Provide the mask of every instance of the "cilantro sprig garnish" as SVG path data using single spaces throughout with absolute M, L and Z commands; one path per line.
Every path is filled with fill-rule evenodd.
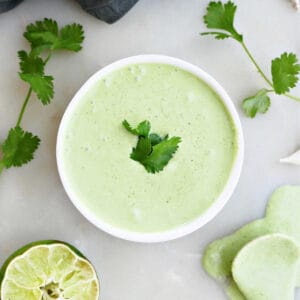
M 132 134 L 138 137 L 137 145 L 133 148 L 131 153 L 130 158 L 142 164 L 149 173 L 156 173 L 162 171 L 169 162 L 177 150 L 181 141 L 181 137 L 171 137 L 170 139 L 168 135 L 166 135 L 163 137 L 155 133 L 150 133 L 151 129 L 151 125 L 149 121 L 146 120 L 138 124 L 137 128 L 133 128 L 126 119 L 122 123 L 126 130 Z
M 292 95 L 288 93 L 291 89 L 295 87 L 298 81 L 298 77 L 300 70 L 300 66 L 296 55 L 292 53 L 284 53 L 279 57 L 272 60 L 271 67 L 272 80 L 270 80 L 260 67 L 245 44 L 243 35 L 236 30 L 234 24 L 234 19 L 237 7 L 231 0 L 225 3 L 213 1 L 209 3 L 206 14 L 204 17 L 204 22 L 208 29 L 213 29 L 213 31 L 204 32 L 200 35 L 212 35 L 219 40 L 230 38 L 234 39 L 241 45 L 259 73 L 267 83 L 268 87 L 260 90 L 254 95 L 243 100 L 242 106 L 245 114 L 253 119 L 257 113 L 266 113 L 270 106 L 271 102 L 269 95 L 271 93 L 275 93 L 279 95 L 283 94 L 287 97 L 300 102 L 300 98 Z
M 52 55 L 57 50 L 68 50 L 78 52 L 82 47 L 82 43 L 84 39 L 84 34 L 82 26 L 78 24 L 73 24 L 67 25 L 59 29 L 56 20 L 46 19 L 39 21 L 27 26 L 24 36 L 30 44 L 31 48 L 29 52 L 22 50 L 18 52 L 20 64 L 20 70 L 19 75 L 21 79 L 29 85 L 28 91 L 14 128 L 10 129 L 7 137 L 0 146 L 0 174 L 4 168 L 19 167 L 33 159 L 35 152 L 39 146 L 41 138 L 29 132 L 24 130 L 21 126 L 22 119 L 28 103 L 33 92 L 43 105 L 49 104 L 54 96 L 54 92 L 53 77 L 45 74 L 45 67 Z

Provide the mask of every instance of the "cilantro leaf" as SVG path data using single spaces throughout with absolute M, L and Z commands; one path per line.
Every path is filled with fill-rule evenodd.
M 165 140 L 158 144 L 154 146 L 152 151 L 150 155 L 145 158 L 141 163 L 143 164 L 147 171 L 151 173 L 155 173 L 163 170 L 164 168 L 169 162 L 178 148 L 178 144 L 182 141 L 179 137 L 172 137 L 172 138 Z
M 20 61 L 20 69 L 22 73 L 27 74 L 43 74 L 44 72 L 44 67 L 45 65 L 43 60 L 39 57 L 31 55 L 29 55 L 26 51 L 22 50 L 23 51 L 19 51 L 18 54 Z
M 152 146 L 154 146 L 158 144 L 167 139 L 168 139 L 168 135 L 167 135 L 164 137 L 162 137 L 155 133 L 151 133 L 149 136 L 150 140 L 151 138 L 151 142 Z
M 45 64 L 43 60 L 39 57 L 28 54 L 24 51 L 19 51 L 18 53 L 20 61 L 20 67 L 21 73 L 19 73 L 20 78 L 24 81 L 30 84 L 31 88 L 37 95 L 37 96 L 41 101 L 44 105 L 49 104 L 54 94 L 53 77 L 44 75 L 44 66 Z
M 21 79 L 29 83 L 32 89 L 33 90 L 44 105 L 49 104 L 54 95 L 53 77 L 51 76 L 44 75 L 38 74 L 25 74 L 21 73 L 19 74 L 21 78 Z
M 136 161 L 142 161 L 151 153 L 152 149 L 151 140 L 148 138 L 140 137 L 137 144 L 136 148 L 133 148 L 131 155 L 130 154 L 131 159 L 135 160 Z
M 40 54 L 44 50 L 51 50 L 64 49 L 73 51 L 78 52 L 82 47 L 81 45 L 84 39 L 84 34 L 82 26 L 79 24 L 74 23 L 74 24 L 64 26 L 59 32 L 58 26 L 56 21 L 46 18 L 42 21 L 38 21 L 34 23 L 27 26 L 24 36 L 30 43 L 32 48 L 32 52 L 36 55 Z
M 283 53 L 280 57 L 273 59 L 271 68 L 272 78 L 271 81 L 259 65 L 244 42 L 243 37 L 244 36 L 235 30 L 234 21 L 237 6 L 230 0 L 225 3 L 221 1 L 212 1 L 208 4 L 206 14 L 204 17 L 204 22 L 208 29 L 213 29 L 212 31 L 204 32 L 200 35 L 211 35 L 220 40 L 228 38 L 232 38 L 239 42 L 248 57 L 259 73 L 271 89 L 268 91 L 265 89 L 260 90 L 256 95 L 244 99 L 243 104 L 243 109 L 246 115 L 253 118 L 258 113 L 265 113 L 268 109 L 270 105 L 270 99 L 268 95 L 269 92 L 274 92 L 277 94 L 283 94 L 287 97 L 300 102 L 300 98 L 289 94 L 289 90 L 295 86 L 299 79 L 300 65 L 295 54 L 291 53 Z
M 54 36 L 57 36 L 58 32 L 58 25 L 56 21 L 51 19 L 45 18 L 43 19 L 45 20 L 40 20 L 30 24 L 26 27 L 26 30 L 24 34 L 25 38 L 29 40 L 31 42 L 30 38 L 30 34 L 39 33 L 50 33 Z
M 178 149 L 178 145 L 182 140 L 178 137 L 173 137 L 169 139 L 168 135 L 162 137 L 155 133 L 150 133 L 151 125 L 149 121 L 144 121 L 140 123 L 136 128 L 132 128 L 132 127 L 125 119 L 122 123 L 125 129 L 134 135 L 138 137 L 137 147 L 133 148 L 131 153 L 130 158 L 141 163 L 149 173 L 155 173 L 163 170 L 175 153 Z
M 3 155 L 2 162 L 5 168 L 9 168 L 12 166 L 18 167 L 28 162 L 33 159 L 33 155 L 35 151 L 38 147 L 40 143 L 40 139 L 36 136 L 29 132 L 25 132 L 21 127 L 17 126 L 17 127 L 10 129 L 8 136 L 2 145 L 2 149 Z
M 127 120 L 123 120 L 122 124 L 126 130 L 134 135 L 137 135 L 138 137 L 138 134 L 136 130 L 137 129 L 132 128 L 130 124 L 129 124 Z
M 58 41 L 55 46 L 54 49 L 64 49 L 73 51 L 77 52 L 82 49 L 82 45 L 81 45 L 84 39 L 84 35 L 83 28 L 80 24 L 74 24 L 68 25 L 65 26 L 61 29 L 60 34 Z
M 277 94 L 282 94 L 288 92 L 291 88 L 295 87 L 295 86 L 298 81 L 298 75 L 300 71 L 300 66 L 298 63 L 297 56 L 292 53 L 283 53 L 279 58 L 275 58 L 272 62 L 272 67 L 271 67 L 273 83 L 274 89 Z
M 131 128 L 133 127 L 127 122 L 129 121 L 125 120 L 122 123 L 125 128 L 131 133 L 137 136 L 149 137 L 148 136 L 151 129 L 151 127 L 150 122 L 146 120 L 138 124 L 139 125 L 135 128 Z
M 234 26 L 234 20 L 235 14 L 237 7 L 232 1 L 229 1 L 224 4 L 220 1 L 216 2 L 217 1 L 213 1 L 209 3 L 207 8 L 207 12 L 204 18 L 204 22 L 209 29 L 216 29 L 221 30 L 227 33 L 219 32 L 204 32 L 203 35 L 212 34 L 218 39 L 222 39 L 226 38 L 231 37 L 235 39 L 240 42 L 244 41 L 243 40 L 243 36 L 237 32 Z
M 221 32 L 204 32 L 200 34 L 203 35 L 212 35 L 216 38 L 214 39 L 220 40 L 227 39 L 225 38 L 230 38 L 231 36 L 229 34 Z
M 253 118 L 255 117 L 257 113 L 266 113 L 269 108 L 270 104 L 270 99 L 268 95 L 268 90 L 264 89 L 262 89 L 255 95 L 244 99 L 242 106 L 245 114 L 249 117 Z
M 29 132 L 24 131 L 20 126 L 32 92 L 34 91 L 43 104 L 48 104 L 53 97 L 54 93 L 53 82 L 53 77 L 45 75 L 45 65 L 49 60 L 53 50 L 60 49 L 65 49 L 79 52 L 84 36 L 82 25 L 76 24 L 67 25 L 59 30 L 57 22 L 53 20 L 45 18 L 44 20 L 33 23 L 27 26 L 24 36 L 29 42 L 32 50 L 28 53 L 23 50 L 18 52 L 20 68 L 19 76 L 23 81 L 27 82 L 30 86 L 29 90 L 25 98 L 20 112 L 15 127 L 10 130 L 6 139 L 0 146 L 0 174 L 4 168 L 9 168 L 13 166 L 20 166 L 32 160 L 34 153 L 40 144 L 40 139 Z M 48 51 L 46 59 L 41 55 L 44 50 Z
M 50 49 L 51 49 L 52 45 L 57 41 L 58 31 L 58 27 L 57 22 L 51 19 L 46 18 L 42 21 L 37 21 L 34 23 L 28 25 L 24 34 L 24 36 L 30 43 L 34 53 L 36 54 L 40 54 L 43 50 Z
M 149 121 L 144 121 L 140 123 L 136 129 L 136 130 L 138 134 L 138 135 L 146 137 L 148 136 L 151 129 L 151 126 Z

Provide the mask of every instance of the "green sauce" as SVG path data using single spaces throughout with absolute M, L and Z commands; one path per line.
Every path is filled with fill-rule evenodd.
M 68 182 L 82 204 L 97 218 L 111 225 L 131 231 L 152 233 L 166 231 L 191 221 L 203 214 L 215 201 L 223 189 L 229 177 L 236 154 L 237 146 L 236 131 L 230 115 L 217 94 L 205 83 L 193 74 L 170 65 L 145 63 L 132 65 L 110 73 L 93 85 L 77 104 L 63 134 L 63 171 Z M 131 148 L 136 144 L 136 137 L 127 133 L 121 123 L 125 119 L 136 125 L 142 120 L 150 120 L 153 131 L 161 135 L 180 136 L 182 141 L 177 152 L 163 171 L 157 174 L 147 173 L 142 165 L 130 159 Z

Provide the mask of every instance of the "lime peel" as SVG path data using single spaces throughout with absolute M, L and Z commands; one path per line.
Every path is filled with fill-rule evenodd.
M 90 262 L 73 246 L 63 242 L 50 240 L 45 240 L 29 244 L 21 248 L 11 255 L 6 261 L 0 271 L 0 299 L 4 300 L 8 300 L 12 299 L 17 300 L 50 300 L 54 299 L 61 300 L 67 299 L 78 300 L 97 300 L 99 297 L 99 284 L 96 272 Z

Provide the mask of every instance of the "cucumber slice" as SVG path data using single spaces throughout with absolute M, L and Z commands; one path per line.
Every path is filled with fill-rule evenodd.
M 298 245 L 294 240 L 287 236 L 282 234 L 271 234 L 260 237 L 245 245 L 239 252 L 233 262 L 232 269 L 233 278 L 246 299 L 257 300 L 294 300 L 294 291 L 297 284 L 297 271 L 299 267 L 300 255 L 300 249 Z

